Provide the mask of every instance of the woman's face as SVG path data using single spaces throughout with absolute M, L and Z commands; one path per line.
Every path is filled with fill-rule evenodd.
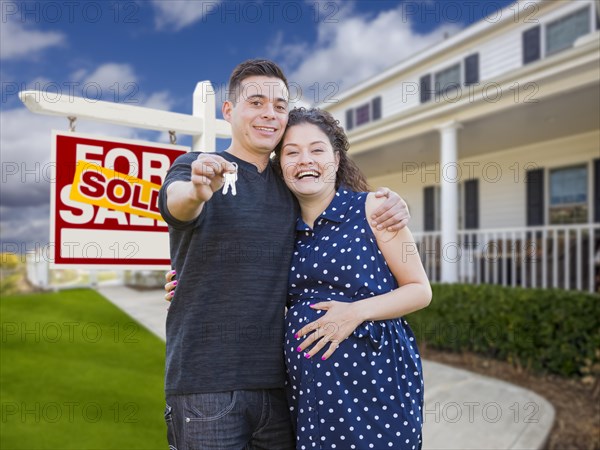
M 335 190 L 336 175 L 339 164 L 339 155 L 334 150 L 327 135 L 317 126 L 309 123 L 302 123 L 288 128 L 284 134 L 280 160 L 282 170 L 286 184 L 291 191 L 298 197 L 320 196 L 325 195 Z

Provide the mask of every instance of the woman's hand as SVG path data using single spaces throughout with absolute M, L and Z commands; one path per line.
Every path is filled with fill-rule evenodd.
M 299 339 L 303 337 L 307 336 L 302 343 L 298 346 L 297 351 L 303 351 L 314 344 L 312 348 L 305 353 L 305 357 L 309 358 L 315 355 L 329 343 L 329 347 L 320 359 L 325 360 L 333 354 L 341 342 L 351 335 L 354 331 L 363 321 L 360 317 L 354 304 L 350 303 L 335 301 L 326 301 L 311 305 L 311 308 L 326 311 L 325 315 L 303 327 L 295 336 Z
M 164 297 L 166 301 L 170 302 L 173 298 L 175 293 L 175 288 L 177 284 L 177 281 L 172 279 L 176 276 L 176 272 L 174 269 L 170 271 L 165 274 L 166 285 L 165 283 L 164 288 L 167 293 Z

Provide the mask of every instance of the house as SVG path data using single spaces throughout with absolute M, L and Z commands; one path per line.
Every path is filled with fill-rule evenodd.
M 401 194 L 409 205 L 412 217 L 410 224 L 430 280 L 444 282 L 495 283 L 509 286 L 552 287 L 598 292 L 600 281 L 600 3 L 592 0 L 564 1 L 520 1 L 369 79 L 337 95 L 337 102 L 324 103 L 319 106 L 330 111 L 345 127 L 351 144 L 350 155 L 367 175 L 371 186 L 387 186 Z

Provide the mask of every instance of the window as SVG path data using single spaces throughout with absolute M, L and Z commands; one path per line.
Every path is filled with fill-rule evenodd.
M 425 103 L 431 100 L 433 92 L 438 97 L 447 93 L 453 90 L 459 90 L 463 84 L 467 86 L 479 83 L 479 53 L 475 53 L 468 56 L 462 61 L 435 73 L 434 80 L 435 89 L 432 89 L 432 74 L 426 74 L 420 78 L 420 102 Z M 461 70 L 464 75 L 461 79 Z
M 552 22 L 546 26 L 546 55 L 550 55 L 560 51 L 571 47 L 578 38 L 590 32 L 590 8 L 585 8 L 575 12 Z
M 461 75 L 460 64 L 456 64 L 435 74 L 435 89 L 436 95 L 442 95 L 450 91 L 455 89 L 459 89 L 461 85 Z
M 346 110 L 346 130 L 351 130 L 353 127 L 362 125 L 366 123 L 380 119 L 382 115 L 382 96 L 376 96 L 369 103 L 359 106 L 359 107 Z
M 370 118 L 370 104 L 366 104 L 361 106 L 357 108 L 356 107 L 356 112 L 355 116 L 356 120 L 356 126 L 362 125 L 363 124 L 369 122 Z
M 587 165 L 578 166 L 556 169 L 550 171 L 550 207 L 549 214 L 550 224 L 559 224 L 582 223 L 587 222 L 588 216 L 588 188 Z

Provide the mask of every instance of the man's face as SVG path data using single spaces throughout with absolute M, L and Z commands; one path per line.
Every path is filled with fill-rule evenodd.
M 223 104 L 223 116 L 232 126 L 233 148 L 241 148 L 251 153 L 270 154 L 282 137 L 288 120 L 288 91 L 283 81 L 277 78 L 261 76 L 252 76 L 242 81 L 235 105 L 228 101 Z

